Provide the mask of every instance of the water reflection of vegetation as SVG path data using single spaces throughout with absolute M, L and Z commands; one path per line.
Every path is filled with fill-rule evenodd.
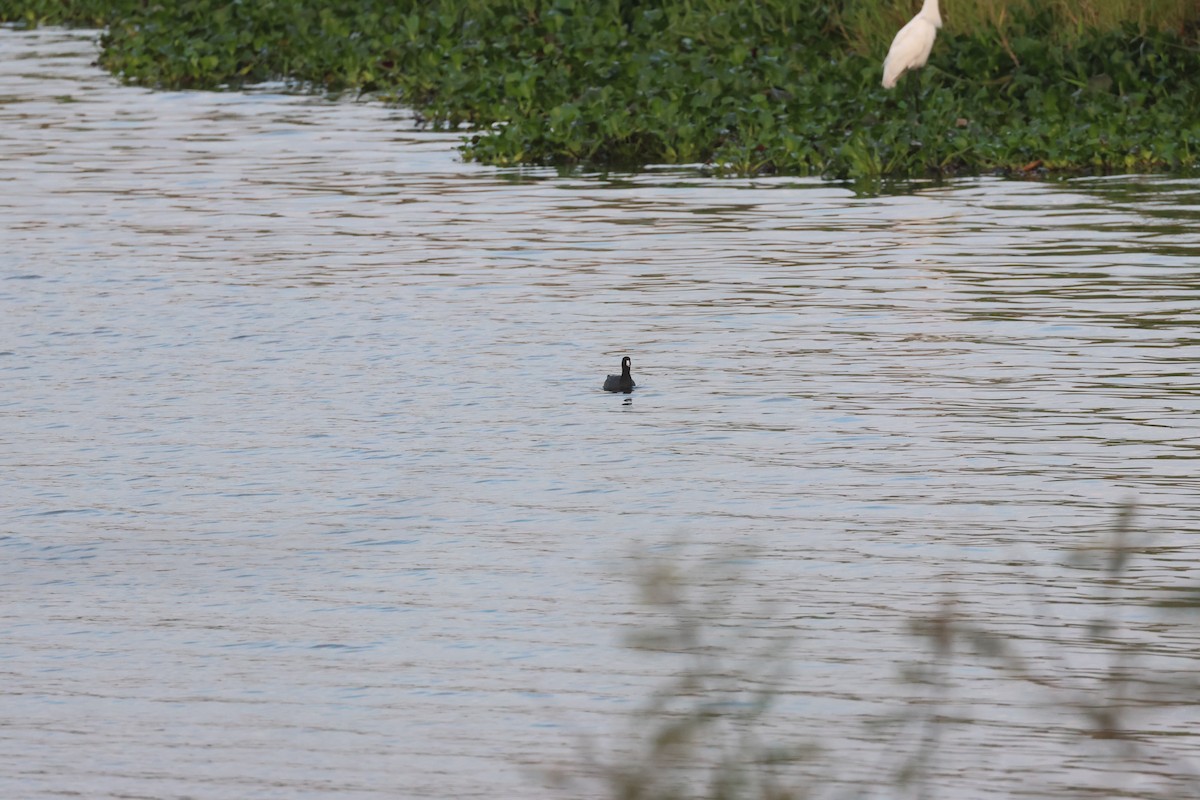
M 775 172 L 860 178 L 981 171 L 1121 171 L 1195 167 L 1200 149 L 1200 57 L 1195 34 L 1200 8 L 1191 0 L 1047 2 L 1028 0 L 963 0 L 945 5 L 946 27 L 927 70 L 904 80 L 920 82 L 920 114 L 905 93 L 889 94 L 879 87 L 879 63 L 890 37 L 913 11 L 910 3 L 864 0 L 823 3 L 725 0 L 407 0 L 227 2 L 146 3 L 141 0 L 12 0 L 0 12 L 8 20 L 106 23 L 101 63 L 130 81 L 172 87 L 219 87 L 283 77 L 322 89 L 370 90 L 415 107 L 431 125 L 477 127 L 464 152 L 484 162 L 637 166 L 652 163 L 709 163 L 717 171 L 744 174 Z
M 910 696 L 903 708 L 874 725 L 890 739 L 872 759 L 827 763 L 833 755 L 816 736 L 787 743 L 777 742 L 779 722 L 767 723 L 774 701 L 786 691 L 788 641 L 776 635 L 780 618 L 769 609 L 736 612 L 721 591 L 742 581 L 733 565 L 751 558 L 715 559 L 697 575 L 683 575 L 670 560 L 654 560 L 641 579 L 643 601 L 657 623 L 634 637 L 631 644 L 642 651 L 683 661 L 678 676 L 661 687 L 635 717 L 632 735 L 603 759 L 589 752 L 583 771 L 609 796 L 621 800 L 676 798 L 767 800 L 834 796 L 933 796 L 944 777 L 938 761 L 945 742 L 971 724 L 953 688 L 965 678 L 977 680 L 985 669 L 1027 700 L 1023 734 L 1059 744 L 1064 752 L 1046 754 L 1049 764 L 1094 764 L 1103 788 L 1055 784 L 1064 776 L 1022 772 L 1013 788 L 1023 797 L 1120 796 L 1179 798 L 1198 796 L 1200 777 L 1161 744 L 1181 734 L 1172 730 L 1172 710 L 1195 709 L 1200 683 L 1194 669 L 1194 644 L 1173 639 L 1167 614 L 1200 612 L 1200 589 L 1147 586 L 1134 567 L 1138 556 L 1157 552 L 1133 527 L 1133 507 L 1121 508 L 1108 541 L 1078 550 L 1066 565 L 1077 594 L 1087 595 L 1093 617 L 1070 623 L 1055 617 L 1053 600 L 1038 595 L 1031 576 L 1013 576 L 1027 587 L 1035 618 L 1006 629 L 994 613 L 951 594 L 931 598 L 932 614 L 912 622 L 912 631 L 928 654 L 904 673 Z M 1128 617 L 1142 620 L 1136 630 L 1123 624 Z M 1008 709 L 1003 696 L 990 701 Z

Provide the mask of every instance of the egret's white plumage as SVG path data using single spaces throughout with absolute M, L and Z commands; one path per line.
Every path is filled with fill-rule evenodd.
M 898 32 L 892 43 L 884 63 L 882 84 L 884 88 L 893 88 L 902 74 L 907 71 L 923 67 L 927 61 L 936 36 L 937 30 L 942 24 L 938 6 L 938 0 L 924 0 L 921 11 Z

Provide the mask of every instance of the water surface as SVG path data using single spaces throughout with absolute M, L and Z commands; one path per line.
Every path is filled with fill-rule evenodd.
M 1134 177 L 1029 184 L 982 178 L 873 198 L 819 180 L 715 180 L 677 170 L 616 177 L 489 169 L 460 161 L 454 135 L 417 131 L 409 114 L 372 103 L 294 96 L 270 88 L 247 93 L 160 92 L 122 86 L 94 66 L 94 33 L 0 30 L 0 614 L 0 795 L 19 797 L 550 797 L 537 772 L 577 764 L 583 737 L 619 742 L 631 712 L 680 665 L 623 648 L 625 634 L 647 622 L 632 583 L 643 546 L 693 566 L 730 545 L 754 546 L 737 582 L 698 579 L 754 645 L 783 634 L 794 638 L 790 670 L 766 735 L 822 738 L 840 756 L 831 772 L 852 781 L 888 773 L 897 744 L 863 723 L 897 711 L 917 691 L 896 676 L 926 651 L 905 629 L 956 589 L 978 617 L 1039 641 L 1066 639 L 1066 655 L 1037 648 L 1033 666 L 1090 702 L 1107 655 L 1085 635 L 1104 581 L 1061 563 L 1110 526 L 1117 502 L 1135 498 L 1156 546 L 1132 567 L 1145 596 L 1193 577 L 1200 516 L 1200 335 L 1200 181 Z M 1146 715 L 1138 734 L 1149 755 L 1108 768 L 1080 739 L 1082 714 L 1048 707 L 1046 695 L 977 667 L 957 676 L 931 784 L 940 797 L 1049 796 L 1087 786 L 1174 787 L 1199 746 L 1200 715 L 1184 703 Z M 1188 618 L 1126 615 L 1156 677 L 1194 672 L 1198 634 Z M 598 389 L 630 354 L 638 389 L 630 398 Z

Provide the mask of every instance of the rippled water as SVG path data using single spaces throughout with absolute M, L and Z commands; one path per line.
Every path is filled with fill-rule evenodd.
M 794 634 L 792 665 L 769 733 L 819 736 L 841 755 L 831 772 L 851 782 L 886 772 L 892 744 L 863 726 L 914 693 L 896 675 L 925 650 L 904 628 L 954 588 L 978 615 L 1042 643 L 1057 636 L 1076 642 L 1064 657 L 1038 649 L 1033 666 L 1050 680 L 1090 688 L 1105 653 L 1080 643 L 1103 580 L 1062 566 L 1066 554 L 1108 528 L 1118 501 L 1135 498 L 1156 546 L 1133 567 L 1145 594 L 1192 579 L 1199 522 L 1200 181 L 1159 178 L 1086 179 L 1050 184 L 978 179 L 875 198 L 815 180 L 718 181 L 676 171 L 617 178 L 489 169 L 460 162 L 455 136 L 415 131 L 408 115 L 376 105 L 270 93 L 209 94 L 124 88 L 96 68 L 88 32 L 0 30 L 0 601 L 0 794 L 11 797 L 552 797 L 537 772 L 578 763 L 582 737 L 611 738 L 676 665 L 622 647 L 625 633 L 646 621 L 632 585 L 637 549 L 648 544 L 693 566 L 731 543 L 754 545 L 736 589 L 714 578 L 705 589 L 751 627 L 750 640 Z M 1184 702 L 1138 719 L 1146 755 L 1113 767 L 1080 745 L 1081 715 L 1044 711 L 1045 697 L 978 667 L 958 675 L 931 783 L 941 797 L 1043 796 L 1081 786 L 1173 786 L 1199 748 L 1200 715 Z M 1138 610 L 1127 616 L 1159 676 L 1194 673 L 1200 636 L 1191 620 Z M 628 353 L 640 388 L 629 398 L 598 390 Z

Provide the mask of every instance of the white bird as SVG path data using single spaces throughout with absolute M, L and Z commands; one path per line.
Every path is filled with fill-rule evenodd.
M 904 72 L 921 68 L 926 64 L 936 37 L 937 29 L 942 26 L 937 0 L 924 0 L 921 11 L 898 32 L 893 41 L 884 62 L 882 86 L 889 89 L 894 87 Z

